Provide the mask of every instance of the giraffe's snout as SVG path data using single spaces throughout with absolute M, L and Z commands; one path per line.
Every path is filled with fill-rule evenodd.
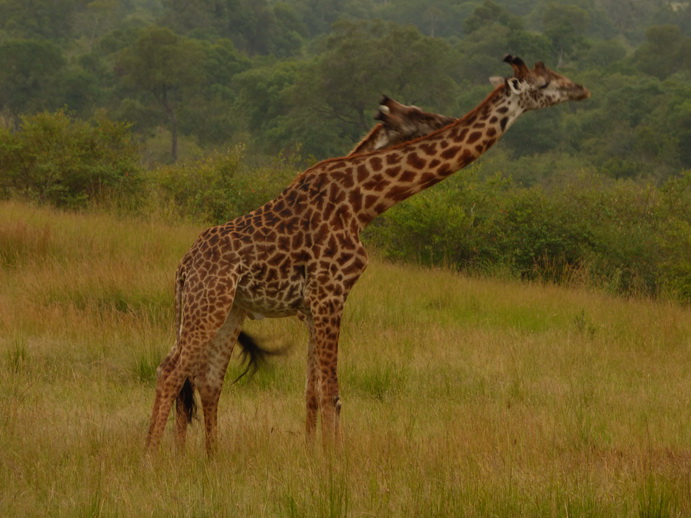
M 570 96 L 572 100 L 580 101 L 591 97 L 591 92 L 586 88 L 580 84 L 576 84 L 574 89 L 572 95 Z

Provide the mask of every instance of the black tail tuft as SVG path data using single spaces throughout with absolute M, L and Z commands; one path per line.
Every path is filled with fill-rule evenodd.
M 183 406 L 188 422 L 191 422 L 196 413 L 196 402 L 194 396 L 194 389 L 189 379 L 186 379 L 182 388 L 177 398 L 177 404 Z
M 254 374 L 266 360 L 268 356 L 276 356 L 284 354 L 285 349 L 269 350 L 265 349 L 258 345 L 256 341 L 249 335 L 241 330 L 237 340 L 242 348 L 242 361 L 247 364 L 245 370 L 235 379 L 233 383 L 237 382 L 249 372 Z

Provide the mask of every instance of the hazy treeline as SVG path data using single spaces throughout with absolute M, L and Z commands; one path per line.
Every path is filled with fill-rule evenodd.
M 403 204 L 375 222 L 367 237 L 392 256 L 453 264 L 463 269 L 561 281 L 583 279 L 621 291 L 665 292 L 691 300 L 691 145 L 691 7 L 688 2 L 595 0 L 550 1 L 356 0 L 349 1 L 299 0 L 284 2 L 253 0 L 0 0 L 0 197 L 22 196 L 63 207 L 82 207 L 93 201 L 108 202 L 120 208 L 219 222 L 251 209 L 275 195 L 297 171 L 313 160 L 346 153 L 370 126 L 380 93 L 448 115 L 464 115 L 488 93 L 488 76 L 510 73 L 500 59 L 507 52 L 546 64 L 586 84 L 594 95 L 589 101 L 526 115 L 477 166 Z
M 5 127 L 19 128 L 22 116 L 64 108 L 85 121 L 98 116 L 131 123 L 138 140 L 146 144 L 148 164 L 171 160 L 170 155 L 193 158 L 231 142 L 248 143 L 252 155 L 272 155 L 289 148 L 317 158 L 344 154 L 371 124 L 379 93 L 447 114 L 460 116 L 486 95 L 488 76 L 509 73 L 500 59 L 507 51 L 531 61 L 540 60 L 587 83 L 595 95 L 586 105 L 549 112 L 519 125 L 503 143 L 512 159 L 553 151 L 581 156 L 585 162 L 614 177 L 651 176 L 659 180 L 691 166 L 691 86 L 691 9 L 688 3 L 650 0 L 622 3 L 617 0 L 495 0 L 473 1 L 443 0 L 296 0 L 289 2 L 255 0 L 0 0 L 0 111 Z M 172 131 L 181 143 L 167 142 Z M 534 175 L 544 174 L 545 168 L 537 167 Z

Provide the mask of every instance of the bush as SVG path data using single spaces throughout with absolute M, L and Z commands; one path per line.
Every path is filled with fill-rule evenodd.
M 507 273 L 518 278 L 554 282 L 584 282 L 606 288 L 618 293 L 655 295 L 663 292 L 691 302 L 691 173 L 671 179 L 661 188 L 632 181 L 614 180 L 592 173 L 584 173 L 558 176 L 547 186 L 520 187 L 510 180 L 499 176 L 479 181 L 476 168 L 471 168 L 391 209 L 367 231 L 368 239 L 378 245 L 390 257 L 436 264 L 447 264 L 466 272 Z
M 221 223 L 250 211 L 276 196 L 295 175 L 295 164 L 292 157 L 279 157 L 266 167 L 249 168 L 245 164 L 244 146 L 238 146 L 193 162 L 160 167 L 149 174 L 152 211 L 160 214 L 162 211 L 170 216 L 187 218 L 208 223 Z
M 91 123 L 74 119 L 62 111 L 52 113 L 42 113 L 22 119 L 21 127 L 16 133 L 4 129 L 0 135 L 0 193 L 5 197 L 16 195 L 61 207 L 77 208 L 85 206 L 88 202 L 116 196 L 129 197 L 136 195 L 140 175 L 138 151 L 131 138 L 128 125 L 103 119 Z

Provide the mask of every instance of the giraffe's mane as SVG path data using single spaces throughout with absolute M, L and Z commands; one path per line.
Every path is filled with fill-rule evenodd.
M 461 125 L 476 114 L 492 99 L 496 96 L 498 92 L 504 89 L 504 84 L 500 84 L 493 89 L 485 98 L 485 99 L 474 108 L 463 116 L 455 120 L 449 124 L 420 137 L 387 148 L 346 156 L 329 158 L 321 161 L 315 164 L 304 171 L 298 174 L 287 188 L 289 188 L 296 184 L 301 179 L 315 171 L 321 169 L 329 164 L 337 162 L 343 162 L 379 154 L 384 154 L 393 150 L 415 145 L 419 141 L 427 139 L 446 130 L 451 127 Z M 363 140 L 367 138 L 372 134 L 379 129 L 376 125 Z
M 355 154 L 364 154 L 362 153 L 354 153 L 354 151 L 358 150 L 363 144 L 372 138 L 372 136 L 381 131 L 385 126 L 381 123 L 377 123 L 353 148 L 353 150 L 349 156 L 355 156 Z

